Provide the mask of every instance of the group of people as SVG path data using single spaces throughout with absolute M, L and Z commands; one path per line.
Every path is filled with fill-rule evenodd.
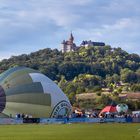
M 74 110 L 71 115 L 70 117 L 73 118 L 86 118 L 84 117 L 89 118 L 98 118 L 98 114 L 100 114 L 96 111 L 90 112 L 81 111 L 77 110 Z
M 24 114 L 25 113 L 22 114 L 18 113 L 18 115 L 17 113 L 15 117 L 19 119 L 22 118 L 22 119 L 27 118 L 32 118 L 32 115 Z
M 117 113 L 105 112 L 101 114 L 100 113 L 99 111 L 79 111 L 75 110 L 75 112 L 74 110 L 70 117 L 73 118 L 85 118 L 83 117 L 90 118 L 131 118 L 129 117 L 134 118 L 140 118 L 140 113 L 134 113 L 136 114 L 130 113 Z

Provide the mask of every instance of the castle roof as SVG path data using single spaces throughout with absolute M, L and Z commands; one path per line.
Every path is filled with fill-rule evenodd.
M 72 33 L 71 32 L 69 40 L 72 41 L 74 41 L 74 38 Z
M 65 40 L 67 41 L 63 40 L 62 43 L 62 44 L 71 45 L 75 44 L 73 43 L 74 39 L 73 34 L 71 32 L 69 40 Z

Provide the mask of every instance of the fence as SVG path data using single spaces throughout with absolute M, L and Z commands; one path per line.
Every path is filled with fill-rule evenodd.
M 140 123 L 140 118 L 107 118 L 103 119 L 97 118 L 69 118 L 71 119 L 65 118 L 60 119 L 52 118 L 35 118 L 23 119 L 7 118 L 0 118 L 0 124 L 16 124 L 31 123 L 49 124 L 58 124 L 73 123 Z

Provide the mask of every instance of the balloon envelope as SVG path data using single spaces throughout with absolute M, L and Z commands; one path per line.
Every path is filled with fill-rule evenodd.
M 15 67 L 6 71 L 0 75 L 0 114 L 6 116 L 10 116 L 10 115 L 14 116 L 17 114 L 25 114 L 30 115 L 33 117 L 49 117 L 68 116 L 71 111 L 71 106 L 69 100 L 59 87 L 51 80 L 49 78 L 38 71 L 29 68 L 23 67 Z
M 129 107 L 125 104 L 119 104 L 116 106 L 117 112 L 121 113 L 119 112 L 125 112 L 123 113 L 127 112 L 128 108 Z

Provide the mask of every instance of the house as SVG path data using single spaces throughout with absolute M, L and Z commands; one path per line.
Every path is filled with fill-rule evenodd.
M 103 42 L 93 42 L 90 40 L 88 41 L 82 41 L 81 45 L 79 46 L 84 47 L 98 46 L 105 46 L 105 43 Z

